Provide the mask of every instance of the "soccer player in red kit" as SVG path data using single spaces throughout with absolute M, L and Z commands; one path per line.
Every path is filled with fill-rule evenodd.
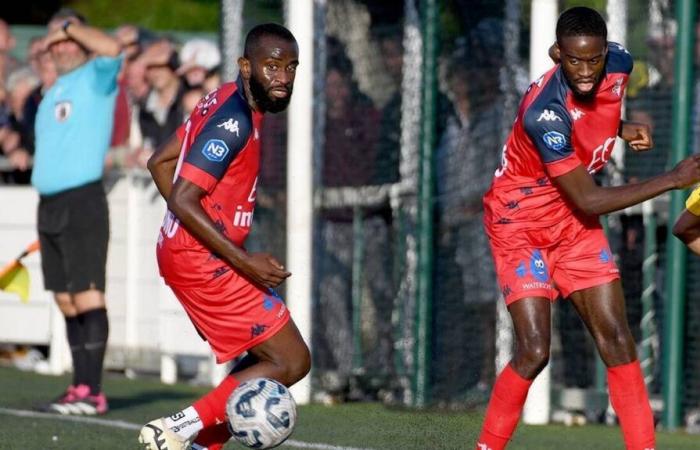
M 161 275 L 174 292 L 199 332 L 209 343 L 219 363 L 228 361 L 247 351 L 247 355 L 216 388 L 187 408 L 170 416 L 153 420 L 142 428 L 139 440 L 148 449 L 220 449 L 230 437 L 225 414 L 226 401 L 234 389 L 243 381 L 257 377 L 273 378 L 288 386 L 303 378 L 311 368 L 309 351 L 291 318 L 283 301 L 271 290 L 291 275 L 279 261 L 267 253 L 247 253 L 243 246 L 252 222 L 260 160 L 260 129 L 264 113 L 284 111 L 290 101 L 298 59 L 298 46 L 290 31 L 278 24 L 265 24 L 253 28 L 246 37 L 244 56 L 238 60 L 240 74 L 237 82 L 225 84 L 202 99 L 176 135 L 152 156 L 148 165 L 158 189 L 167 201 L 168 212 L 158 238 L 157 255 Z
M 502 161 L 484 198 L 485 228 L 489 238 L 499 283 L 513 322 L 516 340 L 513 358 L 499 375 L 493 387 L 482 430 L 476 445 L 477 450 L 499 450 L 505 448 L 515 429 L 532 381 L 549 361 L 551 303 L 560 295 L 570 299 L 592 335 L 607 369 L 610 400 L 619 418 L 626 447 L 631 450 L 653 450 L 655 446 L 654 422 L 633 339 L 626 322 L 624 299 L 618 272 L 598 216 L 639 203 L 672 189 L 684 188 L 700 180 L 700 156 L 694 156 L 679 163 L 673 170 L 639 183 L 610 187 L 598 187 L 592 177 L 609 159 L 618 135 L 638 152 L 652 148 L 649 126 L 621 121 L 621 103 L 632 65 L 632 58 L 621 45 L 607 42 L 606 22 L 595 10 L 576 6 L 561 14 L 556 25 L 556 42 L 550 52 L 557 65 L 532 84 L 523 98 L 512 130 L 503 149 Z

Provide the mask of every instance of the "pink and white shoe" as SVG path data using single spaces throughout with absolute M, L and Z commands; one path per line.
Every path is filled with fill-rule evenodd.
M 73 385 L 69 385 L 63 393 L 56 398 L 46 403 L 37 406 L 35 409 L 42 412 L 56 412 L 53 407 L 56 405 L 61 405 L 66 404 L 73 401 L 77 399 L 77 392 L 78 386 Z M 81 387 L 81 393 L 83 390 Z

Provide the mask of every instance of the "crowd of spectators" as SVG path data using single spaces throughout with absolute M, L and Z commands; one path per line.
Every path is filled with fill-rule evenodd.
M 220 84 L 219 67 L 222 59 L 217 43 L 208 39 L 197 37 L 181 42 L 168 35 L 159 34 L 138 26 L 127 24 L 114 29 L 113 36 L 121 43 L 124 60 L 119 78 L 119 92 L 115 106 L 111 148 L 105 162 L 107 168 L 144 168 L 150 153 L 180 125 L 202 96 Z M 25 58 L 16 58 L 11 54 L 17 42 L 8 23 L 0 18 L 0 184 L 23 185 L 30 182 L 34 149 L 34 119 L 43 94 L 52 86 L 57 77 L 56 68 L 44 45 L 42 36 L 35 36 L 28 41 Z

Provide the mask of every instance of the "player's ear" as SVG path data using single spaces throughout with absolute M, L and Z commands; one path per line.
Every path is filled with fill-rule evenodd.
M 247 58 L 243 57 L 239 57 L 238 60 L 239 70 L 241 75 L 243 79 L 249 80 L 251 77 L 251 66 L 250 62 Z
M 561 52 L 557 41 L 549 48 L 549 50 L 548 54 L 555 64 L 558 64 L 561 60 Z

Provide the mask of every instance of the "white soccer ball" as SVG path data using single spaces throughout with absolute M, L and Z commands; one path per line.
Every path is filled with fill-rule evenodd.
M 288 389 L 277 381 L 267 378 L 257 378 L 244 382 L 233 391 L 226 404 L 226 412 L 234 439 L 247 447 L 259 449 L 268 449 L 278 446 L 290 436 L 294 428 L 296 420 L 296 404 Z

